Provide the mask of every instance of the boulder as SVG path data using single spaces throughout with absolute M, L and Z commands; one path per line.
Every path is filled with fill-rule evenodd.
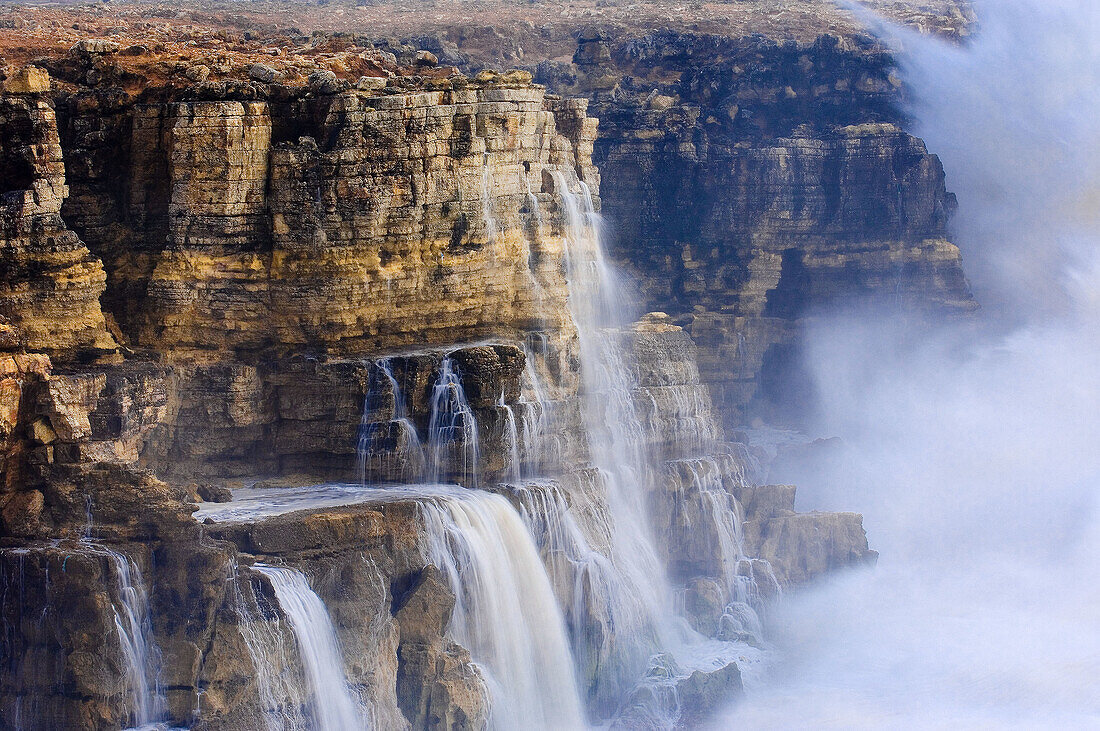
M 261 63 L 257 63 L 252 65 L 249 71 L 249 77 L 254 80 L 264 83 L 272 83 L 278 78 L 279 72 L 272 67 Z
M 17 94 L 28 94 L 45 93 L 50 90 L 50 76 L 46 70 L 35 66 L 26 66 L 19 70 L 4 82 L 3 89 L 6 93 Z

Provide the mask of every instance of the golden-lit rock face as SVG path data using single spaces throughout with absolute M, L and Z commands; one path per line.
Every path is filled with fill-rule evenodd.
M 0 317 L 5 325 L 0 332 L 0 349 L 11 350 L 25 348 L 70 358 L 111 354 L 116 348 L 98 301 L 107 280 L 101 263 L 66 225 L 59 214 L 68 191 L 54 111 L 40 95 L 0 95 L 0 246 L 3 252 L 4 277 L 0 278 Z
M 107 296 L 132 346 L 153 347 L 180 361 L 233 351 L 288 352 L 305 345 L 340 354 L 410 345 L 456 342 L 532 329 L 538 321 L 562 322 L 561 242 L 549 220 L 540 228 L 532 201 L 549 208 L 553 199 L 550 171 L 559 170 L 597 184 L 590 157 L 597 122 L 585 116 L 585 103 L 547 98 L 539 86 L 493 84 L 448 90 L 376 95 L 356 90 L 294 102 L 184 101 L 119 110 L 132 124 L 105 129 L 111 121 L 96 99 L 84 100 L 71 122 L 85 175 L 67 212 L 103 257 L 111 274 Z M 129 161 L 107 159 L 101 139 L 119 128 L 132 130 L 115 145 L 129 149 Z M 123 176 L 115 201 L 83 191 L 104 190 L 114 175 Z

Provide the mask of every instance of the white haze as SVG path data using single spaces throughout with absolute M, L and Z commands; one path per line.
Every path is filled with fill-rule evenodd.
M 900 49 L 919 134 L 943 160 L 950 188 L 960 197 L 954 233 L 983 310 L 974 324 L 929 323 L 880 312 L 822 316 L 807 337 L 807 361 L 821 396 L 814 433 L 839 436 L 844 443 L 823 466 L 800 475 L 800 508 L 859 510 L 881 559 L 875 570 L 848 573 L 793 596 L 779 609 L 773 632 L 781 656 L 770 678 L 722 721 L 723 728 L 1100 728 L 1100 92 L 1100 4 L 1092 0 L 1002 0 L 978 4 L 980 32 L 963 48 L 893 29 L 882 29 Z

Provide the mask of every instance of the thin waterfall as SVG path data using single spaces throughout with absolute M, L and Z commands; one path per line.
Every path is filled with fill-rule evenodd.
M 159 682 L 160 651 L 154 639 L 147 593 L 143 576 L 138 566 L 127 556 L 103 545 L 84 539 L 80 543 L 90 554 L 105 557 L 110 564 L 115 580 L 116 600 L 112 602 L 113 620 L 124 664 L 125 679 L 131 702 L 131 716 L 133 725 L 142 726 L 162 720 L 167 710 L 167 704 Z
M 569 308 L 577 329 L 582 381 L 582 411 L 592 464 L 602 481 L 607 503 L 606 519 L 613 565 L 642 611 L 625 615 L 638 625 L 614 627 L 617 637 L 656 639 L 656 647 L 663 650 L 637 669 L 635 689 L 605 687 L 616 680 L 602 672 L 596 677 L 596 698 L 606 698 L 608 693 L 627 694 L 626 706 L 620 707 L 620 716 L 628 725 L 641 716 L 673 725 L 679 715 L 678 683 L 696 669 L 715 668 L 717 662 L 732 662 L 736 656 L 753 656 L 746 646 L 712 641 L 693 631 L 673 609 L 673 596 L 652 531 L 651 498 L 660 485 L 657 465 L 633 399 L 639 391 L 623 347 L 620 328 L 631 319 L 614 273 L 603 252 L 600 240 L 600 222 L 589 188 L 580 180 L 580 195 L 573 193 L 563 172 L 553 172 L 565 219 L 565 263 Z M 730 617 L 757 630 L 745 605 L 731 603 Z M 742 554 L 734 537 L 723 549 L 723 561 L 738 565 Z M 696 434 L 675 447 L 703 446 L 710 434 Z M 684 407 L 694 423 L 702 404 L 688 403 Z M 638 658 L 644 644 L 632 654 L 618 647 L 618 658 Z M 748 633 L 738 635 L 731 631 L 730 639 L 748 641 Z M 728 527 L 728 514 L 711 518 Z M 727 508 L 734 511 L 737 503 L 728 495 Z M 689 435 L 675 434 L 675 442 Z
M 312 698 L 310 706 L 314 727 L 320 731 L 345 731 L 367 728 L 368 724 L 344 674 L 341 651 L 332 622 L 322 601 L 310 587 L 305 575 L 294 569 L 278 567 L 258 563 L 253 566 L 255 570 L 267 577 L 295 635 L 305 676 L 309 684 Z
M 550 465 L 556 467 L 561 464 L 563 449 L 560 436 L 553 432 L 556 414 L 536 367 L 535 361 L 536 353 L 525 341 L 523 348 L 525 359 L 524 369 L 521 375 L 521 390 L 519 400 L 521 406 L 520 427 L 520 436 L 523 458 L 534 474 L 538 474 L 538 470 Z M 545 358 L 546 344 L 545 335 L 540 341 L 541 353 Z
M 149 603 L 144 578 L 137 564 L 127 556 L 93 540 L 94 520 L 93 514 L 94 502 L 90 494 L 85 499 L 85 522 L 80 543 L 89 553 L 107 558 L 114 574 L 117 599 L 112 605 L 114 623 L 125 666 L 126 680 L 131 696 L 133 725 L 140 726 L 162 720 L 167 711 L 167 704 L 159 680 L 161 655 L 153 634 Z
M 125 554 L 85 538 L 74 544 L 58 541 L 43 545 L 0 549 L 3 564 L 0 568 L 0 598 L 10 601 L 9 591 L 17 594 L 16 615 L 3 615 L 1 647 L 6 651 L 15 650 L 3 661 L 8 670 L 39 682 L 52 670 L 52 677 L 46 682 L 47 693 L 40 693 L 32 687 L 15 699 L 13 728 L 20 729 L 25 719 L 36 729 L 47 718 L 61 718 L 67 713 L 55 704 L 57 690 L 69 682 L 67 664 L 73 660 L 63 652 L 46 657 L 36 654 L 23 657 L 17 648 L 23 640 L 50 646 L 58 638 L 56 622 L 65 616 L 66 607 L 51 602 L 50 559 L 57 559 L 62 574 L 71 556 L 84 555 L 104 562 L 110 613 L 105 642 L 108 655 L 85 656 L 84 660 L 100 664 L 99 671 L 108 676 L 119 674 L 118 685 L 124 706 L 122 718 L 132 727 L 145 727 L 164 720 L 168 706 L 159 679 L 161 654 L 154 637 L 144 578 L 136 563 Z M 27 600 L 27 561 L 33 557 L 42 562 L 38 576 L 46 584 L 40 587 L 48 604 L 33 607 Z M 119 663 L 115 664 L 110 652 L 111 630 L 118 643 Z
M 304 684 L 300 668 L 291 669 L 300 664 L 293 642 L 289 642 L 279 623 L 266 620 L 253 592 L 245 593 L 238 562 L 232 559 L 227 578 L 227 592 L 238 618 L 237 627 L 249 654 L 255 675 L 257 696 L 267 731 L 308 731 L 313 719 L 306 717 L 309 696 Z M 201 710 L 195 713 L 196 720 L 201 719 Z
M 103 549 L 113 558 L 120 604 L 115 607 L 114 619 L 127 669 L 127 679 L 132 691 L 134 724 L 140 726 L 159 720 L 165 709 L 165 702 L 159 691 L 154 664 L 154 649 L 147 597 L 140 572 L 137 567 L 126 557 L 109 549 Z
M 542 213 L 538 198 L 532 191 L 529 174 L 529 170 L 524 170 L 523 177 L 531 214 L 534 220 L 533 234 L 526 243 L 526 257 L 527 271 L 538 311 L 542 311 L 546 303 L 547 295 L 543 286 L 538 277 L 539 260 L 538 249 L 542 244 L 543 232 L 543 220 Z
M 373 452 L 372 445 L 378 426 L 377 422 L 371 418 L 372 393 L 370 387 L 364 396 L 363 401 L 362 415 L 357 435 L 357 466 L 358 482 L 366 485 L 370 458 Z
M 429 481 L 438 484 L 454 467 L 454 462 L 461 462 L 461 482 L 469 487 L 478 487 L 478 434 L 475 416 L 467 400 L 463 386 L 453 360 L 448 356 L 443 359 L 438 377 L 433 389 L 431 400 L 431 412 L 428 431 Z
M 757 580 L 766 587 L 766 591 L 772 595 L 779 593 L 779 586 L 768 562 L 758 559 L 750 559 L 744 552 L 742 523 L 739 505 L 722 483 L 723 469 L 714 457 L 675 460 L 668 467 L 673 473 L 670 478 L 682 485 L 680 501 L 692 500 L 698 504 L 706 525 L 697 527 L 699 531 L 706 530 L 717 544 L 715 554 L 720 563 L 717 572 L 728 593 L 727 604 L 721 622 L 719 636 L 735 639 L 744 639 L 749 635 L 754 641 L 762 638 L 763 626 L 760 617 L 764 607 L 764 594 Z
M 586 727 L 564 623 L 545 569 L 529 532 L 511 504 L 500 495 L 478 491 L 465 491 L 434 499 L 425 499 L 420 505 L 428 538 L 428 560 L 442 570 L 457 600 L 448 630 L 456 642 L 469 650 L 474 661 L 481 667 L 490 693 L 490 725 L 496 729 L 581 729 Z
M 394 374 L 391 359 L 385 358 L 373 363 L 371 384 L 364 397 L 363 411 L 358 433 L 357 458 L 358 480 L 360 484 L 366 484 L 373 456 L 378 455 L 380 463 L 377 467 L 384 472 L 386 453 L 397 461 L 398 467 L 395 475 L 386 475 L 407 482 L 417 482 L 423 479 L 426 466 L 424 449 L 415 425 L 409 415 L 407 403 L 402 389 Z M 378 418 L 376 414 L 380 401 L 387 397 L 393 400 L 392 417 L 388 420 Z M 376 448 L 376 441 L 384 434 L 390 437 L 394 448 L 382 452 Z
M 505 400 L 505 396 L 502 390 L 497 405 L 505 414 L 504 434 L 510 459 L 509 468 L 509 475 L 512 483 L 517 483 L 521 480 L 522 465 L 520 453 L 520 440 L 515 413 L 513 409 Z
M 620 635 L 619 629 L 646 627 L 645 608 L 625 584 L 621 574 L 607 557 L 592 547 L 559 485 L 549 480 L 529 480 L 513 490 L 520 514 L 530 533 L 544 552 L 544 562 L 549 566 L 559 603 L 563 607 L 572 642 L 574 663 L 581 678 L 591 683 L 598 675 L 611 696 L 637 681 L 637 670 L 657 647 L 653 638 Z

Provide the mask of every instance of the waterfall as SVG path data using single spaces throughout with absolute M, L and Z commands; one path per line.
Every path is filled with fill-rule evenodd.
M 644 443 L 644 432 L 633 404 L 633 384 L 615 328 L 630 319 L 613 272 L 603 252 L 598 231 L 600 225 L 588 187 L 581 181 L 582 197 L 571 192 L 564 174 L 556 170 L 553 174 L 565 215 L 565 260 L 569 307 L 578 332 L 583 388 L 583 414 L 592 462 L 604 477 L 611 516 L 612 558 L 647 609 L 648 623 L 671 642 L 669 620 L 671 616 L 668 583 L 649 528 L 646 504 L 654 475 Z
M 506 403 L 503 390 L 496 405 L 505 413 L 505 428 L 506 445 L 508 449 L 510 458 L 509 471 L 512 483 L 518 483 L 521 477 L 520 437 L 514 410 L 511 406 Z
M 580 729 L 586 727 L 564 623 L 535 544 L 515 509 L 502 496 L 479 491 L 460 491 L 420 503 L 429 542 L 428 559 L 444 573 L 457 599 L 449 630 L 455 642 L 468 649 L 474 661 L 482 668 L 491 695 L 490 722 L 495 729 Z
M 642 718 L 672 726 L 680 714 L 679 683 L 697 670 L 712 670 L 737 658 L 759 658 L 759 654 L 743 645 L 712 641 L 693 631 L 673 610 L 672 592 L 652 530 L 651 497 L 661 485 L 652 451 L 634 401 L 639 392 L 618 331 L 631 318 L 615 275 L 602 250 L 599 218 L 588 186 L 581 180 L 579 196 L 570 190 L 564 173 L 553 173 L 565 219 L 565 262 L 569 308 L 577 329 L 582 381 L 582 411 L 592 464 L 603 483 L 612 562 L 622 588 L 638 610 L 619 598 L 622 614 L 613 630 L 618 642 L 635 642 L 635 648 L 613 648 L 614 656 L 623 662 L 634 662 L 634 674 L 601 672 L 594 680 L 596 698 L 627 697 L 618 715 L 628 726 Z M 700 426 L 704 405 L 696 398 L 673 392 L 670 401 L 674 405 L 672 448 L 693 450 L 711 443 L 716 434 Z M 739 567 L 742 556 L 735 521 L 736 501 L 719 486 L 717 492 L 701 495 L 701 510 L 712 512 L 711 520 L 728 534 L 719 543 L 722 564 Z M 729 604 L 729 640 L 749 640 L 748 632 L 736 633 L 746 625 L 759 634 L 754 612 L 748 602 Z M 737 574 L 730 576 L 731 591 L 748 597 L 750 590 Z M 639 664 L 646 649 L 664 651 Z M 614 685 L 624 678 L 633 678 L 635 685 Z
M 455 369 L 454 361 L 448 356 L 443 359 L 438 377 L 433 389 L 431 400 L 431 411 L 428 433 L 428 450 L 430 457 L 429 474 L 431 482 L 439 483 L 453 467 L 453 461 L 461 457 L 461 483 L 471 487 L 478 487 L 478 436 L 475 416 L 467 400 L 461 380 Z
M 525 359 L 524 370 L 521 375 L 521 391 L 518 403 L 522 406 L 520 420 L 520 438 L 523 458 L 531 471 L 538 475 L 538 470 L 548 465 L 560 465 L 562 458 L 562 448 L 560 436 L 551 432 L 555 418 L 552 405 L 542 381 L 536 369 L 534 352 L 528 344 L 524 343 L 523 348 Z M 544 335 L 541 343 L 543 355 L 547 349 Z
M 25 719 L 33 729 L 69 716 L 60 694 L 62 688 L 90 669 L 82 663 L 92 663 L 104 679 L 103 689 L 118 688 L 121 696 L 121 719 L 136 727 L 145 727 L 163 720 L 168 707 L 159 680 L 161 653 L 155 641 L 144 578 L 136 563 L 123 553 L 84 538 L 77 542 L 59 541 L 25 547 L 0 549 L 0 607 L 3 611 L 0 641 L 5 671 L 13 674 L 5 679 L 12 691 L 26 682 L 25 691 L 18 694 L 13 707 L 4 710 L 13 714 L 13 728 L 20 729 Z M 75 587 L 64 578 L 67 563 L 78 555 L 100 562 L 105 591 L 109 599 L 107 626 L 98 623 L 85 626 L 80 632 L 105 632 L 101 651 L 71 656 L 63 646 L 55 652 L 46 652 L 68 631 L 67 607 L 57 601 Z M 94 575 L 87 566 L 75 571 L 70 567 L 78 581 Z M 28 585 L 28 558 L 40 562 L 32 570 L 35 584 Z M 81 590 L 93 589 L 92 599 L 98 608 L 100 594 L 92 585 L 80 584 Z M 112 639 L 117 640 L 118 656 L 113 655 Z M 43 599 L 43 604 L 31 603 L 30 596 Z M 51 565 L 63 576 L 51 577 Z M 37 648 L 25 654 L 23 648 Z
M 520 514 L 530 533 L 544 552 L 544 563 L 550 566 L 559 603 L 563 608 L 572 640 L 574 662 L 581 677 L 590 682 L 598 680 L 597 695 L 603 687 L 603 699 L 615 703 L 620 693 L 636 681 L 638 672 L 657 645 L 643 636 L 631 636 L 622 629 L 646 627 L 645 608 L 627 588 L 620 573 L 607 557 L 592 547 L 568 503 L 560 486 L 549 480 L 529 480 L 512 491 L 520 507 Z
M 141 726 L 160 719 L 165 710 L 166 705 L 156 678 L 159 655 L 152 637 L 152 630 L 147 597 L 142 576 L 137 566 L 127 557 L 110 549 L 103 548 L 104 553 L 110 557 L 115 571 L 119 601 L 114 608 L 114 620 L 127 670 L 127 677 L 133 700 L 133 715 L 134 725 Z
M 255 674 L 257 694 L 267 731 L 305 731 L 311 722 L 304 714 L 310 700 L 304 692 L 300 673 L 289 670 L 300 664 L 293 643 L 288 643 L 280 625 L 273 621 L 265 621 L 264 613 L 257 601 L 253 590 L 246 595 L 238 563 L 234 558 L 231 562 L 227 578 L 228 599 L 237 615 L 237 627 L 250 657 Z M 201 702 L 195 714 L 195 720 L 201 719 Z
M 728 471 L 713 457 L 674 460 L 669 464 L 670 478 L 681 485 L 679 500 L 682 504 L 691 501 L 699 506 L 703 525 L 694 527 L 694 531 L 711 536 L 716 545 L 714 552 L 720 563 L 716 572 L 724 584 L 728 603 L 720 624 L 719 637 L 731 639 L 749 639 L 756 641 L 762 638 L 763 626 L 760 617 L 763 610 L 765 593 L 759 584 L 764 584 L 769 595 L 779 595 L 780 588 L 767 561 L 748 558 L 743 549 L 743 532 L 739 505 L 722 483 L 723 474 Z
M 426 468 L 424 450 L 415 425 L 409 415 L 408 408 L 403 391 L 393 372 L 392 363 L 388 357 L 374 362 L 370 387 L 365 394 L 357 444 L 357 458 L 358 480 L 360 484 L 367 484 L 372 456 L 378 454 L 380 462 L 378 472 L 385 473 L 385 459 L 387 455 L 397 461 L 396 475 L 383 475 L 389 478 L 397 477 L 404 482 L 416 482 L 422 480 Z M 381 401 L 388 396 L 394 401 L 389 421 L 378 419 L 375 413 Z M 389 436 L 393 449 L 380 450 L 376 448 L 376 440 Z
M 312 698 L 310 706 L 315 728 L 321 731 L 344 731 L 367 728 L 367 724 L 344 674 L 341 653 L 333 625 L 323 602 L 310 587 L 305 575 L 296 570 L 257 563 L 253 568 L 268 578 L 297 640 L 301 660 Z
M 105 558 L 109 562 L 115 581 L 115 595 L 112 599 L 113 621 L 123 662 L 124 679 L 128 690 L 131 704 L 131 719 L 134 726 L 142 726 L 161 720 L 166 712 L 167 705 L 159 681 L 160 652 L 154 639 L 145 582 L 139 567 L 127 556 L 103 545 L 82 538 L 80 545 L 89 554 Z

